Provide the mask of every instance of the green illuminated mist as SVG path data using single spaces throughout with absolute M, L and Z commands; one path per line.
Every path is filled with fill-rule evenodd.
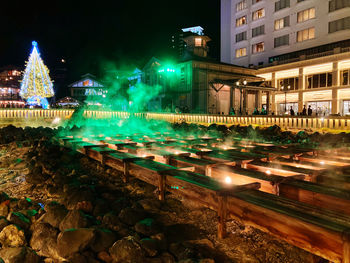
M 149 102 L 157 97 L 163 88 L 159 85 L 153 86 L 149 86 L 142 83 L 132 83 L 128 82 L 127 78 L 111 78 L 110 75 L 104 79 L 108 86 L 108 92 L 97 93 L 100 95 L 91 95 L 86 98 L 86 104 L 82 107 L 76 110 L 71 119 L 63 125 L 76 131 L 77 135 L 84 136 L 92 134 L 102 134 L 106 136 L 112 136 L 116 134 L 132 134 L 136 133 L 147 134 L 158 132 L 162 133 L 171 131 L 171 125 L 166 122 L 152 120 L 148 121 L 142 118 L 135 117 L 133 113 L 146 111 Z M 130 113 L 130 117 L 126 119 L 118 119 L 112 118 L 100 119 L 88 118 L 84 117 L 83 113 L 88 110 L 121 111 Z M 60 136 L 68 135 L 71 131 L 67 133 L 67 129 L 61 132 Z

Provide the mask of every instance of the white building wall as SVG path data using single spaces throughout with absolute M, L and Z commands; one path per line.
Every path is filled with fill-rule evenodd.
M 329 13 L 329 0 L 308 0 L 298 3 L 297 0 L 290 0 L 290 8 L 285 8 L 275 12 L 275 0 L 263 0 L 253 5 L 251 0 L 246 0 L 247 8 L 237 12 L 235 6 L 243 0 L 221 0 L 221 61 L 242 66 L 257 65 L 261 62 L 268 64 L 269 57 L 275 56 L 322 45 L 344 40 L 350 39 L 350 30 L 344 30 L 329 34 L 328 32 L 329 22 L 350 16 L 350 8 L 348 7 Z M 307 21 L 299 23 L 297 21 L 297 12 L 308 9 L 313 7 L 316 9 L 316 17 Z M 297 42 L 297 32 L 311 27 L 315 27 L 315 38 L 301 42 Z M 274 21 L 285 17 L 290 15 L 290 25 L 280 30 L 274 30 Z M 282 36 L 289 33 L 289 45 L 274 48 L 274 38 Z M 265 51 L 261 53 L 252 54 L 252 45 L 259 42 L 265 42 Z M 252 29 L 261 25 L 265 25 L 265 34 L 252 38 Z M 254 21 L 252 19 L 252 13 L 262 8 L 265 8 L 265 17 Z M 243 47 L 247 47 L 247 56 L 239 58 L 235 58 L 235 50 Z M 236 19 L 245 15 L 247 16 L 247 24 L 236 28 Z M 236 34 L 240 33 L 247 30 L 247 40 L 236 43 Z

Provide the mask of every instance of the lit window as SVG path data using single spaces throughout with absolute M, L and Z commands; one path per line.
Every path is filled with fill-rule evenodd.
M 315 38 L 315 28 L 310 28 L 300 31 L 297 32 L 297 42 L 300 42 Z
M 260 9 L 252 13 L 252 18 L 253 20 L 257 20 L 264 17 L 265 15 L 265 11 L 264 9 Z
M 247 55 L 247 49 L 245 48 L 239 48 L 241 49 L 236 49 L 236 58 L 242 57 Z
M 297 17 L 297 19 L 298 23 L 302 22 L 315 18 L 315 8 L 312 8 L 298 12 Z
M 202 38 L 195 38 L 195 46 L 197 47 L 201 47 L 202 45 Z
M 240 2 L 236 5 L 236 10 L 237 12 L 243 10 L 247 8 L 247 5 L 246 0 L 244 0 Z
M 275 20 L 274 25 L 274 29 L 277 30 L 284 28 L 290 25 L 289 24 L 290 19 L 288 15 L 287 17 L 285 17 L 281 19 Z
M 263 52 L 264 50 L 264 42 L 259 42 L 261 43 L 254 44 L 252 47 L 252 52 L 253 54 Z
M 247 21 L 246 16 L 243 16 L 243 17 L 236 19 L 236 27 L 243 26 L 241 25 L 247 24 Z

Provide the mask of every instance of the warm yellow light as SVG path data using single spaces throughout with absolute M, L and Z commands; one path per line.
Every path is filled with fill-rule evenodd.
M 267 170 L 266 173 L 267 175 L 271 175 L 271 171 L 269 170 Z
M 227 176 L 225 179 L 225 183 L 227 184 L 231 184 L 232 182 L 232 181 L 231 177 Z

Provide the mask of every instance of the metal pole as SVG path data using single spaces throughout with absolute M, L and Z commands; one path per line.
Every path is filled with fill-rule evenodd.
M 287 92 L 285 90 L 285 114 L 287 110 L 286 105 L 286 96 Z

